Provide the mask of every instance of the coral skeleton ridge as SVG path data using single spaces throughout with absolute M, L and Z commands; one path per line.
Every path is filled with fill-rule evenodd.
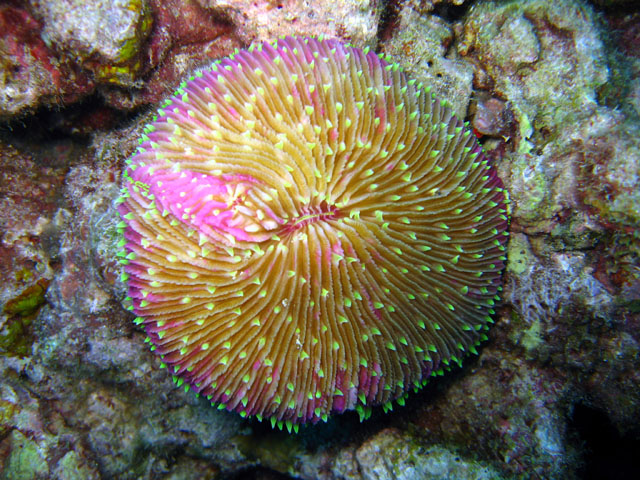
M 128 160 L 120 203 L 124 277 L 129 286 L 129 307 L 146 330 L 150 344 L 176 379 L 220 407 L 297 430 L 298 424 L 328 419 L 328 415 L 354 409 L 366 418 L 372 406 L 404 402 L 406 394 L 460 361 L 484 339 L 499 296 L 507 235 L 506 191 L 470 130 L 424 87 L 406 77 L 397 65 L 367 49 L 361 50 L 334 40 L 290 37 L 240 51 L 191 76 L 161 107 L 143 135 L 136 153 Z

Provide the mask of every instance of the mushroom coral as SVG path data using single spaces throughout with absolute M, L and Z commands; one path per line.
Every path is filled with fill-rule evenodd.
M 266 418 L 281 427 L 325 420 L 331 414 L 355 408 L 365 417 L 373 405 L 402 401 L 409 389 L 420 388 L 428 378 L 459 362 L 484 339 L 501 285 L 507 226 L 504 187 L 471 132 L 445 105 L 386 59 L 335 40 L 291 37 L 242 50 L 191 76 L 162 106 L 143 134 L 137 152 L 128 160 L 120 205 L 123 252 L 130 304 L 154 348 L 174 375 L 221 408 Z

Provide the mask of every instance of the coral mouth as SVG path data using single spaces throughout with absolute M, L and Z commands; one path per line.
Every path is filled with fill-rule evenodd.
M 301 213 L 282 226 L 282 233 L 292 233 L 301 229 L 304 227 L 316 222 L 337 219 L 342 217 L 340 210 L 335 205 L 329 205 L 326 201 L 322 201 L 319 205 L 308 205 L 301 208 Z

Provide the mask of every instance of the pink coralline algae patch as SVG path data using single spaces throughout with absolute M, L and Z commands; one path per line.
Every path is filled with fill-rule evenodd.
M 3 2 L 0 6 L 0 118 L 9 117 L 37 107 L 40 103 L 49 104 L 77 101 L 93 88 L 93 82 L 69 61 L 63 58 L 55 58 L 54 52 L 41 37 L 41 23 L 26 10 Z
M 484 339 L 501 286 L 507 223 L 503 186 L 469 129 L 421 85 L 407 78 L 397 66 L 367 50 L 356 49 L 334 40 L 287 38 L 274 45 L 261 44 L 224 59 L 190 77 L 160 109 L 142 137 L 136 154 L 128 161 L 120 207 L 129 306 L 170 372 L 221 408 L 272 420 L 272 424 L 297 429 L 298 423 L 324 421 L 330 414 L 355 409 L 365 418 L 374 404 L 390 408 L 393 400 L 403 403 L 406 393 L 458 363 Z

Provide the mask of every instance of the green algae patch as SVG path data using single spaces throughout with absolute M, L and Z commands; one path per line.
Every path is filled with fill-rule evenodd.
M 12 429 L 11 421 L 13 417 L 14 413 L 17 409 L 16 405 L 8 400 L 0 399 L 0 439 L 5 437 Z
M 536 349 L 543 342 L 542 333 L 542 326 L 539 319 L 534 321 L 528 329 L 524 330 L 520 343 L 528 353 Z
M 43 458 L 43 453 L 36 442 L 27 437 L 17 430 L 12 430 L 10 442 L 10 453 L 5 464 L 4 469 L 0 475 L 0 480 L 31 480 L 37 478 L 44 478 L 50 472 L 45 458 Z
M 237 446 L 240 452 L 249 459 L 255 459 L 275 470 L 281 472 L 289 472 L 302 453 L 301 445 L 297 437 L 289 435 L 282 435 L 275 431 L 262 437 L 241 435 L 236 437 L 234 442 Z
M 57 474 L 58 478 L 63 478 L 66 480 L 83 480 L 91 477 L 92 472 L 90 470 L 84 463 L 80 456 L 74 451 L 68 451 L 58 463 L 58 466 L 55 473 Z
M 532 262 L 531 258 L 533 254 L 529 245 L 525 238 L 520 235 L 512 235 L 508 247 L 508 256 L 507 270 L 518 275 L 523 274 Z
M 31 325 L 37 314 L 40 307 L 46 303 L 45 294 L 50 282 L 46 279 L 40 279 L 33 285 L 27 288 L 20 294 L 6 303 L 2 312 L 9 317 L 0 332 L 0 355 L 4 355 L 24 357 L 30 353 L 33 340 L 31 329 Z

